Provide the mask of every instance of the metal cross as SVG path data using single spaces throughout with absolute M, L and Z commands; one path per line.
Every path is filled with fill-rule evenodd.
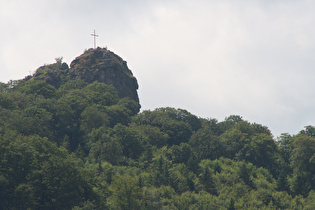
M 99 36 L 95 34 L 95 29 L 93 34 L 90 35 L 94 37 L 94 50 L 96 47 L 96 37 L 97 37 Z

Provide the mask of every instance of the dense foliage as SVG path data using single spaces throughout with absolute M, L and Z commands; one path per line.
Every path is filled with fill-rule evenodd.
M 87 84 L 79 80 L 65 80 L 58 86 L 49 85 L 43 80 L 31 79 L 1 84 L 0 101 L 0 209 L 227 209 L 315 209 L 315 127 L 308 126 L 297 135 L 283 134 L 275 140 L 268 128 L 259 124 L 247 122 L 239 116 L 231 116 L 220 122 L 214 119 L 201 119 L 183 109 L 163 108 L 139 113 L 140 105 L 126 98 L 120 99 L 113 87 L 100 83 Z

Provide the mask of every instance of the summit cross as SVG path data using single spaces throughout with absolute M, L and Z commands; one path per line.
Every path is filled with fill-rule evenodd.
M 95 29 L 93 34 L 90 35 L 94 37 L 94 50 L 96 47 L 96 37 L 97 37 L 99 36 L 95 34 Z

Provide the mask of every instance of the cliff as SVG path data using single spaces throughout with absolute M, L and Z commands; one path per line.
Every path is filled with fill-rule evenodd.
M 96 49 L 88 49 L 85 53 L 81 55 L 71 62 L 69 71 L 70 79 L 75 80 L 83 80 L 86 82 L 91 83 L 95 81 L 100 82 L 106 83 L 115 87 L 120 98 L 127 97 L 138 102 L 139 102 L 138 93 L 137 95 L 138 84 L 136 79 L 127 65 L 127 62 L 112 52 L 104 48 L 98 48 Z

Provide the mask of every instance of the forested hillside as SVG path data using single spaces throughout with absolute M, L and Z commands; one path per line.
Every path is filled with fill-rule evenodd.
M 113 86 L 97 82 L 89 83 L 64 77 L 55 85 L 33 78 L 1 84 L 0 101 L 0 209 L 231 209 L 315 209 L 315 127 L 309 126 L 296 135 L 283 134 L 279 137 L 275 138 L 266 126 L 246 121 L 239 116 L 230 116 L 220 123 L 215 119 L 202 119 L 184 110 L 167 107 L 139 112 L 140 106 L 136 100 L 120 97 Z M 58 61 L 54 65 L 58 67 L 63 64 Z

